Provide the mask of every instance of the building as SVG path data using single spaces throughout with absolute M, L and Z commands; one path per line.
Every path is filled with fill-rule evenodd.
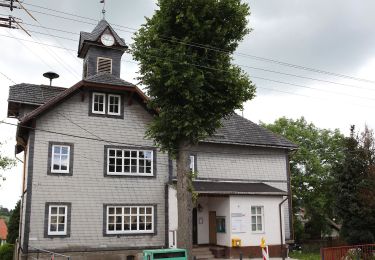
M 19 244 L 18 248 L 20 258 L 35 254 L 40 249 L 63 253 L 78 259 L 120 259 L 137 254 L 144 249 L 172 247 L 176 244 L 177 220 L 176 211 L 177 203 L 174 190 L 175 164 L 168 155 L 159 151 L 151 140 L 145 139 L 145 131 L 156 112 L 146 108 L 147 97 L 138 87 L 120 78 L 121 58 L 127 46 L 106 21 L 102 19 L 91 33 L 81 32 L 77 56 L 83 59 L 83 79 L 70 88 L 64 88 L 24 83 L 11 86 L 9 92 L 8 117 L 18 118 L 16 153 L 24 152 L 24 171 Z M 191 151 L 191 168 L 199 174 L 194 186 L 199 195 L 198 203 L 193 213 L 193 240 L 196 245 L 210 244 L 224 247 L 228 256 L 238 254 L 238 250 L 231 247 L 232 238 L 241 239 L 243 252 L 257 252 L 261 237 L 265 237 L 273 254 L 280 254 L 280 245 L 291 238 L 290 185 L 288 152 L 296 147 L 292 143 L 237 115 L 223 121 L 223 126 L 214 136 L 203 141 Z M 279 204 L 286 199 L 279 215 Z
M 6 243 L 7 235 L 8 233 L 7 226 L 4 219 L 0 218 L 0 246 Z

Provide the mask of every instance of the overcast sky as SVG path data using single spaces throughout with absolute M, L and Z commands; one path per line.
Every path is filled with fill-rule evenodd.
M 248 24 L 253 30 L 242 42 L 234 58 L 234 62 L 241 65 L 257 85 L 257 97 L 245 104 L 244 116 L 255 122 L 263 121 L 269 123 L 282 116 L 295 119 L 302 116 L 322 128 L 339 128 L 344 134 L 348 134 L 350 124 L 356 124 L 359 130 L 366 124 L 375 129 L 375 17 L 373 13 L 375 9 L 375 0 L 350 0 L 252 0 L 246 2 L 250 3 L 251 13 Z M 37 20 L 36 22 L 20 9 L 12 12 L 0 7 L 0 14 L 11 15 L 22 19 L 26 28 L 31 32 L 32 39 L 19 30 L 11 30 L 0 27 L 0 120 L 16 123 L 15 119 L 6 119 L 8 88 L 11 84 L 24 82 L 38 84 L 48 84 L 48 80 L 42 77 L 43 72 L 53 70 L 59 74 L 60 78 L 54 81 L 54 85 L 69 87 L 81 79 L 82 60 L 77 57 L 79 31 L 91 31 L 101 17 L 102 6 L 98 0 L 72 0 L 54 1 L 44 0 L 25 0 L 25 5 Z M 156 7 L 155 1 L 147 0 L 130 1 L 118 0 L 106 0 L 106 17 L 118 33 L 130 45 L 134 31 L 145 21 L 144 17 L 151 17 Z M 5 173 L 6 181 L 0 183 L 0 205 L 13 208 L 21 193 L 22 164 Z M 0 149 L 3 154 L 14 156 L 15 135 L 16 127 L 0 124 L 0 142 L 4 143 Z M 121 77 L 136 84 L 137 67 L 130 54 L 124 54 Z M 94 19 L 86 19 L 55 12 L 37 6 Z M 33 43 L 28 41 L 38 42 L 70 49 L 66 50 Z M 332 73 L 343 75 L 342 77 L 333 76 Z M 306 70 L 299 67 L 311 68 L 316 70 Z M 355 80 L 344 76 L 348 76 L 363 80 Z M 67 39 L 52 37 L 51 35 L 62 37 Z M 16 37 L 25 41 L 19 40 L 8 37 Z M 317 70 L 331 73 L 316 72 Z M 278 73 L 263 70 L 272 70 Z M 293 76 L 280 73 L 293 74 Z

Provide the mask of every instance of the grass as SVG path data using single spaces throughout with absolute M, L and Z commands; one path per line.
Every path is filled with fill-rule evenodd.
M 319 253 L 307 253 L 295 251 L 290 253 L 289 256 L 291 258 L 302 260 L 320 260 L 321 258 Z

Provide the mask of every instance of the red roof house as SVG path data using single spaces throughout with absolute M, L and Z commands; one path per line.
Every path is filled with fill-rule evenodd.
M 7 235 L 8 233 L 7 226 L 4 219 L 0 219 L 0 241 L 5 240 L 6 240 Z

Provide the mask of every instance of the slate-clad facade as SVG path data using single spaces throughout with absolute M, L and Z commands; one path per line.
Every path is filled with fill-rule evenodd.
M 127 46 L 106 21 L 102 19 L 92 33 L 81 32 L 78 56 L 84 60 L 83 80 L 69 88 L 63 88 L 23 83 L 10 87 L 8 103 L 8 117 L 19 118 L 16 151 L 25 153 L 25 167 L 21 208 L 20 238 L 18 248 L 20 259 L 34 254 L 39 249 L 61 252 L 77 259 L 122 259 L 127 255 L 135 255 L 143 249 L 176 246 L 177 221 L 174 184 L 175 180 L 175 164 L 166 153 L 160 152 L 155 146 L 152 140 L 145 138 L 145 130 L 158 111 L 149 110 L 146 105 L 148 99 L 142 91 L 131 83 L 119 78 L 121 66 L 121 57 Z M 278 212 L 278 204 L 285 198 L 290 198 L 290 183 L 288 168 L 288 152 L 296 147 L 288 141 L 235 114 L 223 121 L 223 127 L 213 136 L 203 141 L 191 149 L 193 170 L 199 172 L 195 185 L 199 198 L 196 210 L 197 223 L 193 228 L 198 229 L 196 244 L 207 244 L 210 230 L 206 230 L 209 212 L 216 211 L 218 228 L 214 244 L 231 248 L 230 242 L 234 233 L 236 208 L 242 207 L 245 211 L 243 225 L 247 230 L 241 238 L 244 242 L 244 250 L 253 246 L 258 235 L 248 229 L 254 226 L 249 220 L 258 211 L 263 212 L 260 219 L 268 221 Z M 284 237 L 283 242 L 291 238 L 290 206 L 286 202 L 282 211 Z M 261 226 L 264 236 L 269 236 L 273 246 L 281 245 L 280 239 L 270 229 L 277 230 L 277 223 L 272 226 Z M 99 72 L 99 56 L 111 61 L 111 69 L 105 72 Z

